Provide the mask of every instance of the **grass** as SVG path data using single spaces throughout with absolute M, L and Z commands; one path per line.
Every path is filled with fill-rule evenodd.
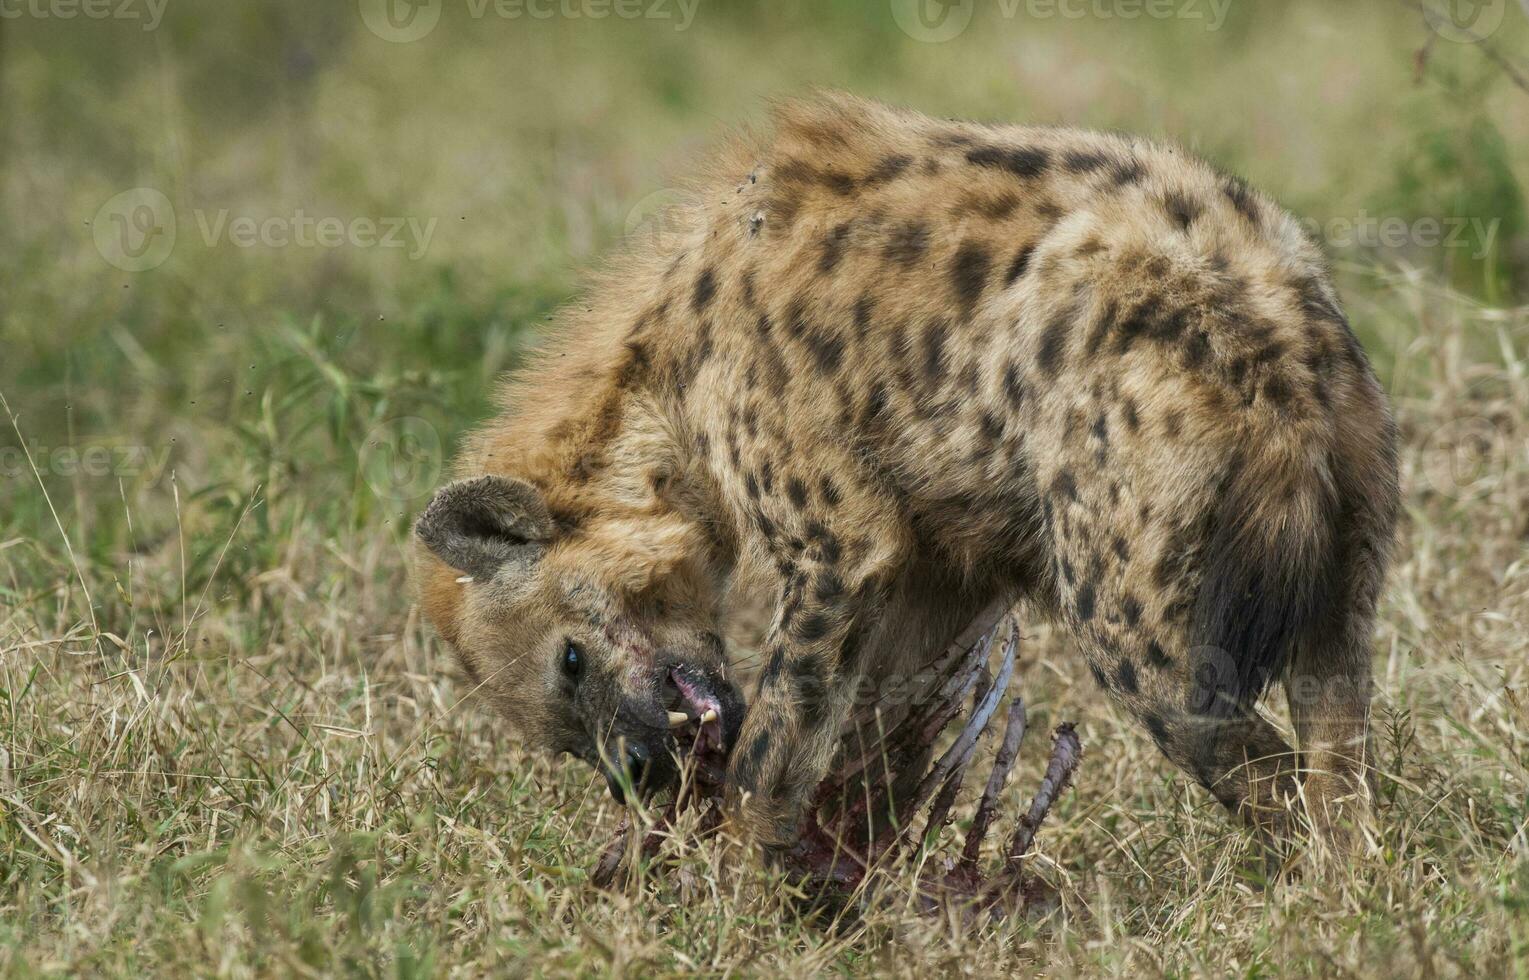
M 1400 4 L 1234 5 L 1217 31 L 1194 19 L 1006 18 L 986 7 L 962 37 L 942 45 L 913 42 L 878 3 L 704 4 L 685 31 L 664 20 L 477 21 L 453 10 L 424 41 L 389 45 L 367 32 L 351 5 L 172 6 L 154 32 L 127 23 L 39 18 L 0 21 L 0 275 L 0 868 L 0 974 L 262 975 L 949 973 L 1523 976 L 1529 969 L 1529 224 L 1529 99 L 1474 47 L 1436 39 Z M 1056 914 L 972 931 L 889 904 L 836 931 L 802 919 L 786 886 L 726 840 L 702 844 L 615 895 L 594 890 L 584 876 L 619 814 L 590 772 L 528 752 L 480 705 L 410 604 L 406 533 L 459 433 L 487 412 L 490 387 L 650 193 L 721 125 L 760 117 L 761 98 L 807 82 L 845 87 L 952 115 L 1067 122 L 1171 136 L 1247 175 L 1305 216 L 1496 221 L 1496 236 L 1450 247 L 1329 243 L 1349 311 L 1391 390 L 1402 431 L 1406 513 L 1376 641 L 1380 791 L 1378 833 L 1349 868 L 1266 887 L 1249 869 L 1250 841 L 1101 699 L 1066 640 L 1029 624 L 1020 679 L 1036 731 L 1076 719 L 1087 751 L 1078 781 L 1043 832 L 1034 871 L 1059 892 Z M 424 250 L 208 242 L 201 229 L 218 216 L 292 219 L 299 208 L 314 216 L 437 219 Z M 103 203 L 145 185 L 173 202 L 179 239 L 162 265 L 136 274 L 109 265 L 95 241 Z M 1038 738 L 1021 757 L 1008 814 L 1016 813 L 1044 763 Z M 1511 6 L 1493 44 L 1522 51 L 1529 21 Z

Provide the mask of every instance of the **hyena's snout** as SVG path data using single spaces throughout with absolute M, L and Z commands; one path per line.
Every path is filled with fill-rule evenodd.
M 602 747 L 599 764 L 614 800 L 623 804 L 629 791 L 645 798 L 676 786 L 686 765 L 693 765 L 697 778 L 721 781 L 727 760 L 740 732 L 746 705 L 740 691 L 721 669 L 677 661 L 657 665 L 636 691 L 626 692 L 605 737 L 598 740 Z

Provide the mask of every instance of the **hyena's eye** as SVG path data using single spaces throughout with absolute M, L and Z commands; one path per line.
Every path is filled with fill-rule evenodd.
M 583 652 L 579 645 L 570 640 L 566 642 L 561 657 L 561 667 L 565 676 L 571 680 L 577 680 L 583 668 Z

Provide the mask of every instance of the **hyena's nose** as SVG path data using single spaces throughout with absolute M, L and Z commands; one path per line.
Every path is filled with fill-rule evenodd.
M 628 747 L 626 754 L 626 770 L 624 774 L 608 770 L 606 776 L 608 787 L 612 797 L 618 805 L 625 805 L 625 787 L 640 788 L 648 763 L 647 751 L 640 746 Z

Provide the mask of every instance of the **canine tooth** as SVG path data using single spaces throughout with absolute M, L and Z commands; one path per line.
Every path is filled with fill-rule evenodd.
M 471 575 L 464 575 L 456 579 L 457 584 L 465 584 L 474 582 L 474 577 Z
M 700 717 L 700 721 L 703 725 L 717 719 L 718 715 L 717 711 L 714 709 L 707 709 Z
M 690 720 L 688 715 L 682 712 L 668 711 L 667 713 L 669 726 L 672 728 L 681 726 L 685 724 Z

